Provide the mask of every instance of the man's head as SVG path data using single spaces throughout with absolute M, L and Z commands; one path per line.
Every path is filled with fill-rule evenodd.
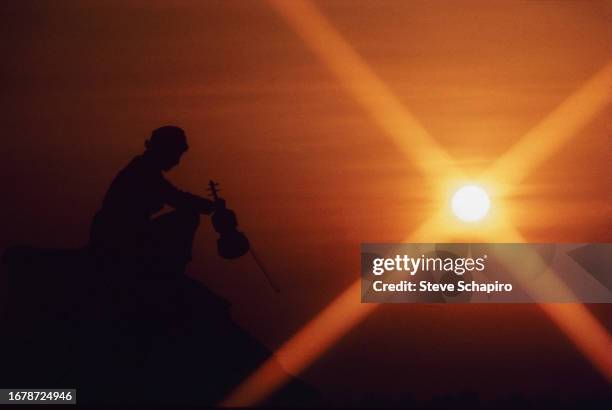
M 171 169 L 179 163 L 182 155 L 188 148 L 186 136 L 184 130 L 176 126 L 164 126 L 154 130 L 150 138 L 145 141 L 146 154 L 156 162 L 162 170 L 167 171 Z

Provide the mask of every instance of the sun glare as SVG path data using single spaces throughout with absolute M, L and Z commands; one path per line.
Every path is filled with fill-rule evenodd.
M 491 206 L 489 196 L 484 189 L 476 185 L 465 185 L 456 191 L 453 195 L 451 201 L 451 208 L 454 215 L 461 220 L 465 222 L 477 222 L 484 218 L 487 214 Z

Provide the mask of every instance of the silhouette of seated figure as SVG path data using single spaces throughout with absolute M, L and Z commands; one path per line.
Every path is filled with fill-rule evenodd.
M 283 371 L 268 349 L 234 322 L 229 312 L 230 303 L 197 281 L 182 274 L 191 257 L 192 242 L 202 214 L 228 215 L 223 199 L 213 201 L 176 189 L 162 174 L 176 166 L 188 147 L 185 133 L 179 127 L 165 126 L 155 130 L 145 144 L 146 151 L 132 160 L 115 178 L 92 222 L 88 247 L 76 249 L 52 249 L 12 246 L 3 253 L 0 268 L 0 326 L 5 331 L 0 339 L 0 351 L 12 352 L 2 362 L 0 385 L 9 388 L 45 386 L 52 388 L 77 387 L 80 404 L 141 404 L 216 404 L 266 360 L 271 359 L 278 372 Z M 287 374 L 289 382 L 268 401 L 277 405 L 293 403 L 316 404 L 317 393 L 309 386 Z M 155 217 L 166 204 L 175 210 Z M 229 212 L 229 220 L 235 222 L 235 216 Z
M 94 217 L 91 226 L 89 248 L 95 258 L 98 268 L 109 271 L 136 274 L 181 274 L 191 259 L 192 242 L 199 223 L 200 214 L 210 214 L 223 205 L 223 200 L 213 201 L 178 189 L 163 177 L 163 173 L 178 165 L 182 156 L 188 149 L 186 135 L 181 128 L 174 126 L 164 126 L 153 131 L 151 137 L 145 143 L 146 150 L 143 154 L 136 157 L 115 177 L 104 198 L 102 207 Z M 152 217 L 163 209 L 164 205 L 168 205 L 175 209 L 156 218 Z

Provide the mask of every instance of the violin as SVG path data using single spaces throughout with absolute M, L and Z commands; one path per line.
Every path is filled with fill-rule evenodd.
M 214 229 L 219 235 L 217 242 L 217 247 L 219 255 L 226 259 L 235 259 L 242 256 L 248 252 L 250 248 L 250 244 L 245 234 L 238 230 L 238 222 L 235 212 L 225 207 L 225 204 L 223 200 L 223 206 L 215 211 L 211 217 L 212 224 Z M 217 201 L 221 198 L 218 195 L 218 183 L 210 180 L 208 189 L 213 200 Z
M 237 229 L 238 225 L 236 214 L 231 210 L 226 208 L 224 201 L 221 201 L 222 206 L 215 211 L 211 217 L 213 227 L 219 235 L 217 242 L 217 247 L 219 255 L 226 259 L 235 259 L 244 255 L 248 252 L 253 258 L 255 262 L 265 277 L 269 285 L 277 294 L 281 291 L 267 272 L 258 256 L 256 255 L 245 234 Z M 210 179 L 208 189 L 213 200 L 217 201 L 221 199 L 218 195 L 219 189 L 217 188 L 219 184 Z

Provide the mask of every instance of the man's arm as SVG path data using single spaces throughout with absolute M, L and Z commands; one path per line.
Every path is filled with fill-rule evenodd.
M 220 205 L 220 203 L 214 202 L 208 199 L 178 189 L 164 179 L 163 186 L 163 193 L 165 202 L 169 205 L 176 209 L 187 209 L 196 211 L 203 214 L 212 214 Z

